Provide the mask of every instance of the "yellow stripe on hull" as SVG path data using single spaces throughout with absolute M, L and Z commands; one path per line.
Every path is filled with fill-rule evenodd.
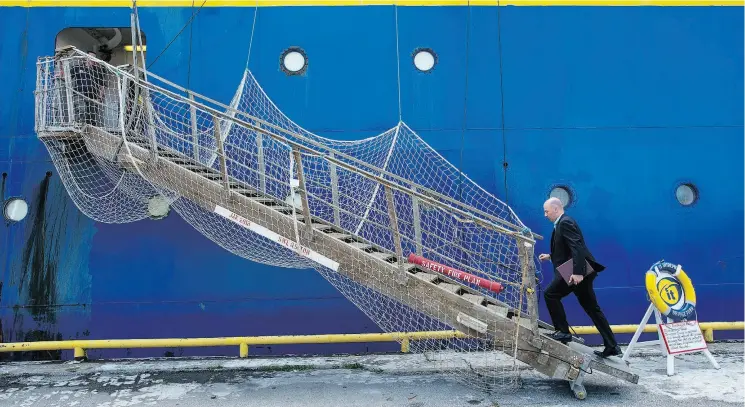
M 743 6 L 745 2 L 741 0 L 506 0 L 502 1 L 492 0 L 321 0 L 207 0 L 203 7 L 257 7 L 300 6 L 356 6 L 379 5 L 418 6 L 495 6 L 499 5 L 508 6 L 681 6 Z M 0 7 L 132 7 L 132 0 L 0 0 Z M 138 0 L 138 7 L 182 7 L 201 6 L 204 0 Z

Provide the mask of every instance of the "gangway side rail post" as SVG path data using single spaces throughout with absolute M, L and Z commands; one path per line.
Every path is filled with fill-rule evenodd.
M 213 116 L 214 126 L 214 130 L 218 151 L 220 163 L 220 170 L 222 177 L 223 184 L 226 191 L 230 190 L 230 185 L 227 167 L 225 152 L 223 142 L 220 136 L 221 132 L 220 127 L 220 118 L 216 116 Z
M 329 161 L 330 177 L 331 186 L 332 192 L 332 198 L 333 208 L 334 224 L 339 227 L 341 226 L 340 208 L 339 191 L 339 180 L 337 170 L 337 166 L 333 162 Z M 331 151 L 329 155 L 333 158 L 335 152 Z
M 193 141 L 193 151 L 194 159 L 199 162 L 200 160 L 200 155 L 199 132 L 198 127 L 196 106 L 194 104 L 190 104 L 190 113 L 191 133 Z M 195 100 L 193 92 L 187 90 L 188 97 L 190 101 L 194 102 Z M 219 138 L 219 134 L 215 136 Z
M 43 71 L 44 69 L 43 80 L 41 74 L 37 79 L 37 90 L 41 86 L 43 86 L 43 92 L 41 95 L 37 92 L 36 99 L 37 106 L 41 104 L 41 112 L 36 112 L 37 121 L 39 119 L 41 120 L 36 122 L 41 124 L 35 131 L 39 131 L 39 128 L 46 128 L 47 118 L 47 101 L 46 96 L 48 93 L 48 89 L 50 77 L 52 76 L 49 67 L 51 65 L 44 65 Z M 39 82 L 43 81 L 43 85 Z
M 420 212 L 419 198 L 412 194 L 412 209 L 413 215 L 414 237 L 414 241 L 416 248 L 415 250 L 418 255 L 423 256 L 423 249 L 422 234 Z M 413 192 L 417 192 L 417 187 L 413 184 L 412 189 Z
M 393 192 L 388 186 L 385 186 L 385 192 L 387 203 L 389 217 L 391 228 L 391 232 L 393 236 L 398 267 L 403 271 L 404 270 L 403 255 L 401 240 L 395 206 Z
M 257 166 L 259 170 L 259 174 L 260 190 L 262 193 L 266 193 L 266 174 L 267 168 L 265 164 L 264 151 L 263 140 L 263 136 L 261 132 L 254 132 L 256 137 L 257 157 Z M 257 124 L 257 127 L 261 128 L 261 124 Z
M 147 137 L 150 143 L 151 150 L 152 160 L 156 159 L 158 155 L 158 149 L 157 134 L 155 128 L 155 113 L 153 109 L 151 104 L 144 102 L 144 101 L 149 100 L 150 95 L 148 89 L 142 89 L 143 93 L 143 99 L 144 109 L 146 115 L 147 127 Z M 133 103 L 139 103 L 136 99 Z
M 527 296 L 527 307 L 528 317 L 530 321 L 530 328 L 534 335 L 539 336 L 538 314 L 536 284 L 536 275 L 533 262 L 534 246 L 528 242 L 517 242 L 522 272 L 523 286 Z
M 73 63 L 76 62 L 71 58 L 69 59 L 60 60 L 62 66 L 65 85 L 65 98 L 67 105 L 67 124 L 73 127 L 76 122 L 77 108 L 74 104 L 73 87 L 72 76 L 70 70 Z
M 312 239 L 313 233 L 312 219 L 309 204 L 302 162 L 302 155 L 299 148 L 293 146 L 292 153 L 294 157 L 296 168 L 296 172 L 298 179 L 298 191 L 300 195 L 304 217 L 303 220 L 306 226 L 307 239 Z

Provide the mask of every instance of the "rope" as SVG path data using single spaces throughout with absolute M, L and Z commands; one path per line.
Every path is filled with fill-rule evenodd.
M 458 194 L 460 200 L 463 200 L 462 192 L 463 193 L 462 187 L 463 183 L 463 158 L 465 143 L 465 134 L 467 126 L 467 105 L 468 95 L 469 73 L 469 64 L 470 60 L 469 56 L 470 52 L 470 19 L 471 15 L 470 0 L 469 0 L 468 4 L 466 24 L 466 59 L 464 101 L 463 123 L 462 128 L 461 137 L 460 160 L 460 164 L 458 169 L 459 173 Z
M 400 64 L 399 37 L 397 5 L 394 5 L 395 22 L 396 42 L 396 49 L 397 71 L 397 83 L 398 97 L 399 119 L 399 124 L 402 120 L 402 115 L 401 92 L 401 87 Z
M 254 14 L 250 39 L 249 46 L 248 54 L 246 64 L 246 70 L 248 69 L 251 53 L 253 40 L 254 38 L 254 32 L 256 24 L 258 12 L 258 1 L 260 0 L 257 0 L 255 9 Z
M 193 41 L 193 24 L 189 24 L 190 29 L 189 40 L 189 50 L 187 68 L 187 78 L 186 89 L 190 89 L 191 66 L 192 55 Z M 192 4 L 191 6 L 192 10 L 194 9 L 195 1 L 196 0 L 192 0 Z
M 508 205 L 507 171 L 507 152 L 505 126 L 504 94 L 503 69 L 502 43 L 501 42 L 501 11 L 502 5 L 500 4 L 500 0 L 497 0 L 497 23 L 498 39 L 499 69 L 500 89 L 501 107 L 500 105 L 501 113 L 501 124 L 503 143 L 503 160 L 504 182 L 504 192 L 505 190 L 504 202 Z
M 147 67 L 149 70 L 165 52 L 175 41 L 192 22 L 200 12 L 205 4 L 206 4 L 207 0 L 203 0 L 202 4 L 200 6 L 196 11 L 192 12 L 192 16 L 190 18 L 182 28 L 173 38 L 166 46 L 161 52 Z
M 248 76 L 249 64 L 258 12 L 258 0 L 257 0 L 255 8 L 247 57 L 242 79 L 229 105 L 233 110 L 228 113 L 231 118 L 234 118 L 239 105 L 242 99 Z M 222 140 L 224 141 L 231 135 L 231 131 L 236 122 L 228 120 L 224 127 L 221 127 L 220 132 Z M 212 165 L 217 157 L 217 153 L 213 152 L 208 161 L 208 165 Z M 261 137 L 258 133 L 255 137 Z
M 361 219 L 355 231 L 355 234 L 359 235 L 365 221 L 366 221 L 370 211 L 374 203 L 376 197 L 378 193 L 380 187 L 380 183 L 376 183 L 375 187 L 371 196 L 370 201 L 366 209 L 365 213 Z M 384 162 L 383 165 L 382 170 L 386 170 L 388 166 L 389 161 L 393 154 L 394 148 L 398 139 L 401 126 L 400 121 L 396 128 L 394 136 Z M 382 171 L 381 174 L 382 177 Z

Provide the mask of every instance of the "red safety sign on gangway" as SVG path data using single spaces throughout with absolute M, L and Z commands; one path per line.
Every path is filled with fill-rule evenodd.
M 412 253 L 408 257 L 408 262 L 419 265 L 429 270 L 437 272 L 462 281 L 479 286 L 495 293 L 499 293 L 503 290 L 503 286 L 497 282 L 484 279 L 476 276 L 450 267 L 427 259 Z

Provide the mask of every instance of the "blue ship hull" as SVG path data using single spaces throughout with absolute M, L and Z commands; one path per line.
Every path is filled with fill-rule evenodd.
M 579 221 L 594 256 L 609 268 L 595 282 L 600 304 L 612 324 L 638 324 L 648 304 L 643 278 L 648 266 L 662 258 L 682 265 L 695 284 L 700 321 L 743 321 L 743 30 L 742 7 L 398 7 L 386 6 L 259 7 L 258 11 L 252 7 L 205 7 L 150 68 L 160 75 L 220 101 L 230 102 L 247 65 L 278 107 L 301 126 L 326 137 L 365 138 L 395 126 L 400 117 L 441 154 L 489 192 L 506 201 L 533 231 L 550 237 L 551 225 L 543 216 L 542 205 L 553 186 L 567 185 L 575 196 L 569 212 Z M 174 213 L 164 219 L 117 225 L 96 223 L 82 215 L 70 200 L 43 145 L 34 134 L 35 63 L 38 56 L 53 55 L 57 33 L 68 27 L 129 27 L 130 9 L 103 7 L 0 7 L 0 138 L 3 200 L 17 195 L 30 203 L 29 214 L 21 223 L 6 223 L 0 238 L 3 262 L 0 318 L 3 342 L 48 339 L 186 337 L 379 332 L 379 328 L 314 270 L 291 270 L 254 263 L 230 254 L 194 230 Z M 140 8 L 140 22 L 147 39 L 148 65 L 171 43 L 196 8 Z M 252 347 L 251 354 L 358 352 L 396 350 L 394 343 Z M 290 46 L 300 46 L 310 62 L 304 75 L 288 76 L 279 67 L 279 55 Z M 437 64 L 429 74 L 417 71 L 411 58 L 417 47 L 430 47 L 437 55 Z M 674 194 L 680 183 L 693 183 L 701 195 L 694 205 L 682 206 Z M 564 301 L 572 325 L 592 325 L 573 297 Z M 89 353 L 93 357 L 163 355 L 163 350 L 120 350 Z M 174 355 L 237 354 L 231 349 L 170 349 Z M 743 332 L 722 332 L 716 338 L 742 338 Z M 542 240 L 536 251 L 548 252 L 548 240 Z M 552 275 L 544 262 L 544 288 Z M 32 357 L 59 357 L 58 353 L 40 353 Z M 550 320 L 541 300 L 541 319 Z

